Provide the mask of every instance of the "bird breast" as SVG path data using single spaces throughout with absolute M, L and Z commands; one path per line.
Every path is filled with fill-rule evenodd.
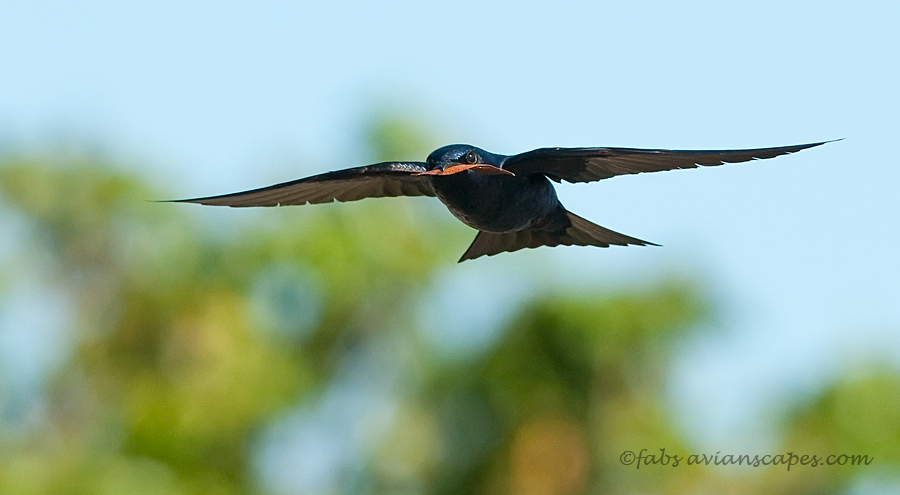
M 433 187 L 439 199 L 445 204 L 452 214 L 465 224 L 482 231 L 500 233 L 519 231 L 530 227 L 555 211 L 559 204 L 554 188 L 548 179 L 542 175 L 511 176 L 507 175 L 487 175 L 470 170 L 457 174 L 432 177 Z

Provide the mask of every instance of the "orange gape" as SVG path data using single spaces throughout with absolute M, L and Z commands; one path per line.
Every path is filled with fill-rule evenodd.
M 515 176 L 516 175 L 507 170 L 492 165 L 476 164 L 471 165 L 454 165 L 442 170 L 441 169 L 437 169 L 415 174 L 413 175 L 450 175 L 465 171 L 470 169 L 474 169 L 479 172 L 484 174 L 493 175 L 506 174 Z

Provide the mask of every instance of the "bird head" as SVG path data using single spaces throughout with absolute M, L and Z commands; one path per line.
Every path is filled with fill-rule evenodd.
M 440 148 L 431 153 L 426 160 L 428 171 L 416 175 L 450 175 L 470 170 L 474 172 L 490 175 L 496 175 L 500 174 L 515 175 L 510 172 L 501 168 L 503 156 L 494 154 L 473 146 L 456 144 Z

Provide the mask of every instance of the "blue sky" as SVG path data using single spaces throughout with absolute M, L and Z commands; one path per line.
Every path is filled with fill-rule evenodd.
M 86 142 L 133 162 L 147 176 L 185 196 L 228 192 L 363 163 L 360 150 L 345 143 L 357 140 L 365 118 L 378 109 L 419 115 L 443 143 L 467 142 L 498 153 L 515 153 L 543 146 L 615 146 L 700 149 L 776 146 L 840 138 L 845 140 L 779 159 L 708 169 L 623 177 L 593 184 L 560 186 L 559 196 L 570 209 L 607 227 L 662 244 L 664 248 L 543 250 L 480 260 L 457 268 L 466 275 L 492 264 L 511 274 L 536 259 L 571 283 L 617 287 L 681 273 L 704 280 L 720 311 L 715 324 L 727 330 L 695 341 L 673 374 L 673 410 L 700 441 L 714 444 L 759 409 L 777 404 L 787 394 L 817 386 L 838 371 L 882 359 L 897 363 L 900 344 L 900 258 L 897 254 L 900 168 L 894 149 L 900 135 L 899 3 L 893 2 L 551 2 L 304 2 L 30 2 L 0 4 L 0 152 L 62 142 Z M 457 285 L 478 290 L 477 276 Z M 759 433 L 751 423 L 745 436 Z

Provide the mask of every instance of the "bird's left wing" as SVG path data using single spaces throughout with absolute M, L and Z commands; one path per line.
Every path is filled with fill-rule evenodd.
M 718 165 L 770 158 L 825 144 L 827 142 L 822 142 L 781 147 L 733 150 L 679 150 L 612 148 L 543 148 L 508 157 L 503 164 L 503 168 L 517 175 L 539 173 L 557 181 L 564 180 L 570 182 L 590 182 L 621 175 Z
M 428 170 L 423 162 L 386 162 L 377 164 L 330 172 L 262 188 L 229 194 L 174 201 L 209 205 L 241 207 L 295 205 L 328 203 L 334 201 L 352 201 L 373 197 L 418 196 L 435 196 L 429 176 L 415 176 Z

